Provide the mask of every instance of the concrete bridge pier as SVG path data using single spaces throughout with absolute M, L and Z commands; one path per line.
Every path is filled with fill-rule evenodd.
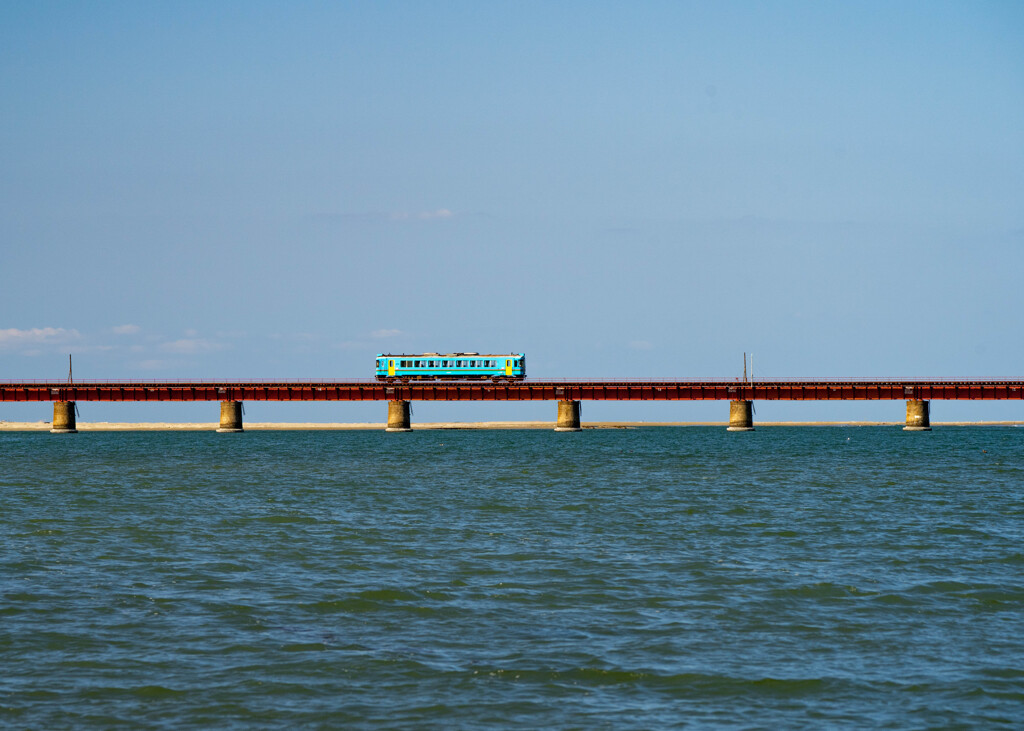
M 388 402 L 388 418 L 386 432 L 411 432 L 411 418 L 410 401 L 396 400 Z
M 55 401 L 53 404 L 54 409 L 51 432 L 57 434 L 77 433 L 76 418 L 76 402 L 70 401 Z
M 555 429 L 556 432 L 572 432 L 581 431 L 580 408 L 580 401 L 560 400 L 558 403 L 557 419 Z
M 907 402 L 905 431 L 930 431 L 930 402 L 922 400 L 908 400 Z
M 242 402 L 238 401 L 221 401 L 220 422 L 217 433 L 243 433 Z
M 754 431 L 753 416 L 753 402 L 749 400 L 734 400 L 730 402 L 730 416 L 729 425 L 727 431 Z

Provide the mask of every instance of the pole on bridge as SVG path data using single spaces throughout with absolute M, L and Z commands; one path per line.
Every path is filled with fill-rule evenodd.
M 55 401 L 53 418 L 50 433 L 61 434 L 77 433 L 76 416 L 76 403 L 73 401 Z M 68 385 L 69 387 L 73 386 L 72 356 L 69 353 L 69 362 Z

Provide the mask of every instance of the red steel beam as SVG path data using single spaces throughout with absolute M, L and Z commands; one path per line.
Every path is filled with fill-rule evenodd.
M 622 401 L 731 400 L 782 400 L 797 401 L 846 400 L 1024 400 L 1024 381 L 801 381 L 763 381 L 752 384 L 726 380 L 714 381 L 620 381 L 394 382 L 358 381 L 311 382 L 83 382 L 72 385 L 56 382 L 0 382 L 0 402 L 65 401 L 377 401 L 395 400 L 458 401 L 616 400 Z

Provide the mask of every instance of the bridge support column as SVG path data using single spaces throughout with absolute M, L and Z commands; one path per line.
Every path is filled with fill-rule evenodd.
M 398 400 L 388 402 L 388 419 L 386 432 L 411 432 L 411 420 L 410 401 Z
M 753 418 L 753 402 L 748 400 L 735 400 L 730 402 L 730 416 L 729 425 L 727 431 L 754 431 Z
M 930 402 L 922 400 L 907 400 L 906 423 L 904 430 L 909 431 L 930 431 Z
M 53 404 L 54 409 L 51 432 L 57 434 L 77 433 L 76 418 L 76 403 L 71 401 L 55 401 Z
M 560 400 L 558 404 L 557 420 L 555 430 L 557 432 L 572 432 L 581 431 L 580 408 L 580 401 Z
M 243 432 L 242 405 L 241 401 L 221 401 L 220 422 L 217 433 L 238 433 Z

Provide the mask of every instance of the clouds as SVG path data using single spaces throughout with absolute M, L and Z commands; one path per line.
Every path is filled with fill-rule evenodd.
M 163 343 L 159 346 L 161 350 L 168 353 L 187 354 L 191 355 L 196 354 L 213 352 L 223 350 L 226 346 L 222 343 L 207 339 L 201 338 L 184 338 Z
M 374 351 L 385 347 L 384 343 L 378 342 L 398 338 L 409 338 L 409 333 L 396 328 L 382 328 L 370 332 L 365 335 L 357 335 L 355 339 L 341 341 L 336 347 L 342 350 L 348 351 L 367 352 Z M 386 347 L 394 347 L 393 343 L 392 345 Z
M 393 212 L 388 216 L 393 220 L 412 220 L 429 221 L 450 219 L 455 215 L 451 210 L 442 208 L 432 211 L 423 211 L 415 213 L 405 212 Z
M 199 356 L 224 350 L 230 347 L 230 343 L 217 339 L 201 337 L 196 330 L 186 330 L 184 338 L 172 339 L 156 334 L 149 334 L 141 338 L 128 336 L 137 336 L 143 331 L 140 326 L 133 324 L 123 324 L 102 329 L 92 333 L 83 333 L 76 329 L 55 326 L 31 328 L 0 328 L 0 351 L 12 355 L 33 357 L 61 353 L 104 353 L 147 368 L 154 368 L 158 364 L 167 364 L 163 357 Z
M 96 378 L 130 378 L 145 373 L 147 377 L 204 375 L 216 370 L 237 368 L 250 362 L 252 354 L 270 350 L 280 355 L 270 366 L 285 374 L 296 359 L 319 364 L 336 364 L 339 350 L 365 354 L 394 349 L 413 334 L 385 322 L 376 329 L 357 329 L 344 333 L 351 339 L 340 340 L 337 332 L 295 331 L 256 333 L 239 331 L 209 330 L 187 327 L 161 332 L 151 327 L 121 320 L 119 325 L 104 324 L 92 330 L 79 330 L 56 323 L 45 327 L 0 328 L 0 369 L 12 377 L 20 371 L 28 378 L 38 377 L 37 373 L 63 367 L 69 353 L 74 355 L 76 368 Z
M 22 329 L 14 328 L 0 329 L 0 348 L 13 350 L 26 349 L 37 351 L 42 346 L 62 345 L 81 340 L 81 335 L 77 330 L 57 327 L 45 327 L 41 328 Z
M 329 222 L 336 221 L 353 223 L 358 222 L 376 223 L 397 222 L 435 222 L 453 219 L 461 215 L 448 208 L 440 208 L 432 210 L 411 211 L 407 210 L 351 212 L 347 213 L 325 212 L 310 214 L 312 220 Z

